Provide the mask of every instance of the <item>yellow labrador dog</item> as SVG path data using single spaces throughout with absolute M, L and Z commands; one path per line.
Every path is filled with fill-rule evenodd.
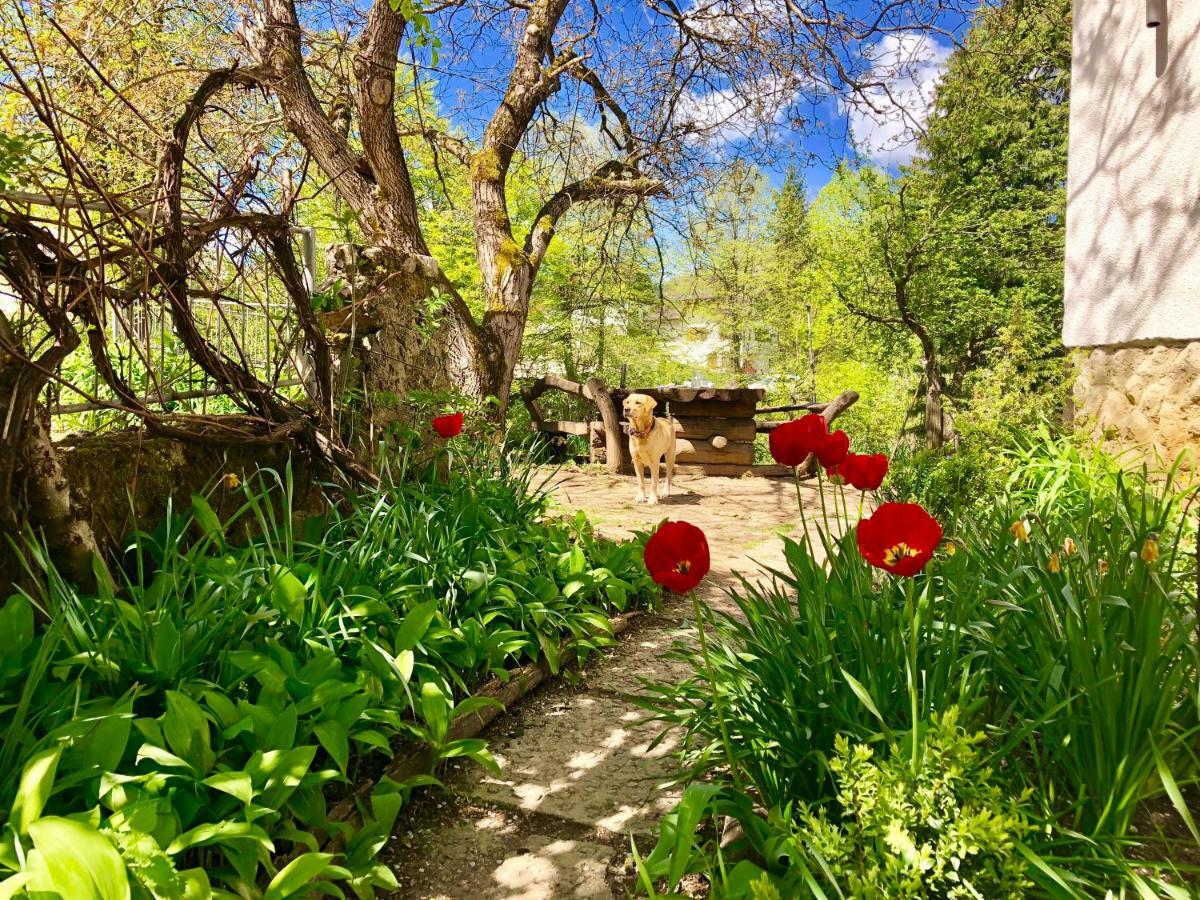
M 670 497 L 676 456 L 675 423 L 671 418 L 662 419 L 654 417 L 655 400 L 646 394 L 634 393 L 627 396 L 623 403 L 623 411 L 629 422 L 629 444 L 631 460 L 637 475 L 639 488 L 636 502 L 657 503 L 659 498 L 658 490 L 660 466 L 660 461 L 665 455 L 666 473 L 666 496 Z M 650 470 L 651 492 L 647 497 L 644 470 L 647 466 Z

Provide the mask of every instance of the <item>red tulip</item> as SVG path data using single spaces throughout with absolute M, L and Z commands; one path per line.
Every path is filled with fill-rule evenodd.
M 704 532 L 692 524 L 682 521 L 668 521 L 663 523 L 647 542 L 644 549 L 644 561 L 647 569 L 655 582 L 677 593 L 684 593 L 696 587 L 708 572 L 710 568 L 710 558 L 708 545 Z
M 845 463 L 841 464 L 842 465 L 825 467 L 826 478 L 833 484 L 843 484 L 847 483 L 847 479 L 844 475 L 843 470 Z
M 838 472 L 846 481 L 859 490 L 874 490 L 878 489 L 889 468 L 889 460 L 885 454 L 861 454 L 849 453 L 844 461 L 838 468 Z
M 809 414 L 797 420 L 787 422 L 773 429 L 769 435 L 769 446 L 772 457 L 781 465 L 795 467 L 804 463 L 811 454 L 815 452 L 827 436 L 827 425 L 823 417 L 818 414 Z
M 837 430 L 827 435 L 816 447 L 815 452 L 820 463 L 827 468 L 835 467 L 839 465 L 845 460 L 849 450 L 850 441 L 848 436 L 843 430 Z
M 457 435 L 462 431 L 464 419 L 464 414 L 460 412 L 433 418 L 431 423 L 436 432 L 443 438 L 448 439 Z
M 942 538 L 942 527 L 920 504 L 890 502 L 881 505 L 872 515 L 857 525 L 857 542 L 860 553 L 868 563 L 897 575 L 909 577 L 921 571 L 932 557 Z

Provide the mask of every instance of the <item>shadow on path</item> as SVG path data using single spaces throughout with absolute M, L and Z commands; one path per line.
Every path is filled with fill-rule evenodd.
M 631 835 L 648 852 L 656 822 L 678 799 L 679 789 L 665 786 L 675 774 L 675 735 L 650 748 L 661 727 L 653 723 L 639 724 L 645 713 L 625 698 L 640 688 L 642 678 L 675 684 L 689 673 L 682 663 L 665 656 L 673 643 L 694 637 L 686 598 L 669 597 L 659 612 L 639 618 L 614 649 L 588 667 L 578 685 L 560 681 L 526 698 L 516 710 L 500 718 L 483 734 L 502 768 L 499 778 L 467 763 L 454 766 L 444 778 L 451 794 L 429 794 L 413 805 L 384 854 L 402 883 L 395 898 L 538 900 L 624 897 L 632 885 Z M 780 534 L 799 535 L 795 484 L 777 479 L 678 477 L 675 497 L 656 506 L 633 503 L 633 478 L 573 472 L 555 476 L 554 501 L 561 511 L 585 510 L 599 532 L 618 539 L 653 527 L 664 518 L 684 519 L 702 528 L 708 537 L 714 570 L 701 590 L 701 600 L 714 609 L 732 609 L 722 590 L 740 574 L 753 578 L 784 564 Z M 810 523 L 820 517 L 820 498 L 814 483 L 801 486 Z

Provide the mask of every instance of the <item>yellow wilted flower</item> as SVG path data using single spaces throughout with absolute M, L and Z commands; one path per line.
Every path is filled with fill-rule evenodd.
M 1018 541 L 1027 542 L 1031 532 L 1030 525 L 1027 519 L 1019 519 L 1010 526 L 1010 532 Z
M 1069 536 L 1064 538 L 1062 546 L 1062 552 L 1069 557 L 1074 555 L 1076 551 L 1076 545 L 1073 539 Z
M 952 540 L 946 544 L 946 550 L 947 556 L 953 557 L 956 553 L 957 549 L 956 545 Z
M 1109 568 L 1109 565 L 1106 560 L 1100 559 L 1098 563 L 1098 568 L 1101 575 L 1106 574 Z
M 1154 536 L 1149 536 L 1144 543 L 1140 553 L 1142 560 L 1148 564 L 1154 563 L 1158 559 L 1160 554 L 1158 543 Z
M 231 490 L 237 489 L 241 483 L 237 474 L 232 472 L 224 474 L 223 483 L 225 488 Z
M 1061 566 L 1060 555 L 1058 552 L 1054 552 L 1049 558 L 1048 563 L 1048 568 L 1049 572 L 1056 574 L 1061 571 Z

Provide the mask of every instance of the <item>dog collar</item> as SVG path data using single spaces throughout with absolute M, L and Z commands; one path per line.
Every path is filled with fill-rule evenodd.
M 629 425 L 629 436 L 640 438 L 645 438 L 653 431 L 654 425 L 654 420 L 652 417 L 650 423 L 645 429 L 636 429 L 631 422 Z

